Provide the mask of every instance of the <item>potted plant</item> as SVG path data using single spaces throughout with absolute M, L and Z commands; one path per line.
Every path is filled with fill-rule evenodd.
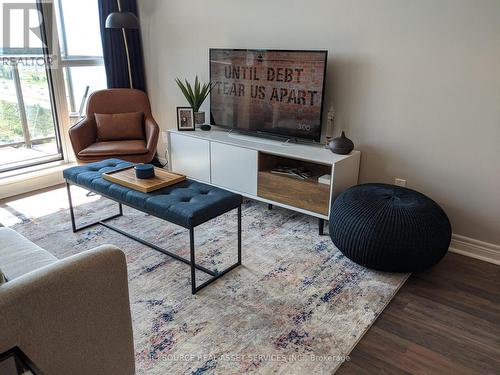
M 198 112 L 201 106 L 209 94 L 212 87 L 211 83 L 200 83 L 197 76 L 195 77 L 194 88 L 185 78 L 185 84 L 177 77 L 176 82 L 190 105 L 193 109 L 196 124 L 203 124 L 205 121 L 205 112 Z

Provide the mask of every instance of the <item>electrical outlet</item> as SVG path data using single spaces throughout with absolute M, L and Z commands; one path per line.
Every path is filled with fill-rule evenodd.
M 406 181 L 405 179 L 397 178 L 396 176 L 394 184 L 398 186 L 405 187 L 406 185 Z

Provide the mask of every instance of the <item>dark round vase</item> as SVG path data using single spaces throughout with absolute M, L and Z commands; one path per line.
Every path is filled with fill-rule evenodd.
M 342 130 L 341 136 L 336 138 L 335 138 L 328 143 L 328 148 L 334 153 L 343 155 L 348 154 L 354 149 L 354 144 L 350 139 L 345 136 L 345 132 L 343 131 Z

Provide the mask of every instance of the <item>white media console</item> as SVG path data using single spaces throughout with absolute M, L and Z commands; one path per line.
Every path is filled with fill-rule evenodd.
M 320 145 L 288 143 L 232 133 L 215 129 L 208 131 L 188 131 L 168 130 L 169 161 L 170 169 L 175 172 L 184 174 L 190 178 L 229 190 L 250 198 L 310 215 L 320 219 L 320 234 L 322 234 L 324 220 L 328 219 L 331 202 L 336 196 L 349 187 L 357 184 L 359 171 L 360 151 L 353 151 L 347 155 L 337 155 Z M 304 180 L 272 173 L 272 169 L 279 166 L 303 167 L 313 173 L 313 177 Z M 318 183 L 318 176 L 331 175 L 330 184 Z

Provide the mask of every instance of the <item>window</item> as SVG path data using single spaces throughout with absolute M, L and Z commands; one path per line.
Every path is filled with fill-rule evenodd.
M 25 167 L 63 159 L 63 157 L 53 103 L 51 75 L 44 65 L 21 63 L 2 63 L 0 67 L 0 173 L 12 171 Z M 26 15 L 30 15 L 37 11 L 35 4 L 27 2 L 21 3 L 0 0 L 3 20 L 7 19 L 10 25 L 10 37 L 6 45 L 2 45 L 2 56 L 11 59 L 21 59 L 25 57 L 24 48 L 29 48 L 36 52 L 30 54 L 36 58 L 42 57 L 41 42 L 34 33 L 30 34 L 28 45 L 23 42 L 23 28 Z M 37 29 L 36 18 L 29 16 L 28 20 L 30 29 Z M 14 5 L 14 9 L 9 11 L 4 6 Z M 28 11 L 23 10 L 23 6 L 30 7 Z M 7 41 L 2 38 L 2 42 Z
M 0 178 L 24 172 L 22 168 L 64 159 L 63 151 L 68 149 L 59 134 L 66 131 L 67 126 L 78 121 L 83 113 L 88 95 L 95 90 L 106 88 L 106 77 L 104 68 L 97 0 L 54 0 L 53 9 L 55 13 L 58 44 L 60 54 L 59 65 L 47 70 L 44 65 L 0 64 Z M 42 44 L 38 37 L 41 33 L 36 30 L 40 23 L 35 0 L 0 0 L 1 18 L 5 24 L 0 29 L 0 43 L 5 40 L 2 35 L 4 30 L 10 33 L 8 46 L 0 45 L 0 55 L 9 58 L 26 57 L 26 48 L 30 49 L 30 55 L 43 56 L 41 48 Z M 62 117 L 66 104 L 71 119 Z M 29 35 L 29 44 L 25 40 L 24 35 Z M 4 11 L 13 5 L 14 10 Z M 29 24 L 23 24 L 27 19 Z
M 76 1 L 72 0 L 56 0 L 59 41 L 61 53 L 61 62 L 64 72 L 68 107 L 72 124 L 76 122 L 83 113 L 86 100 L 89 94 L 97 90 L 106 88 L 106 78 L 104 66 L 100 30 L 98 5 L 97 0 Z

